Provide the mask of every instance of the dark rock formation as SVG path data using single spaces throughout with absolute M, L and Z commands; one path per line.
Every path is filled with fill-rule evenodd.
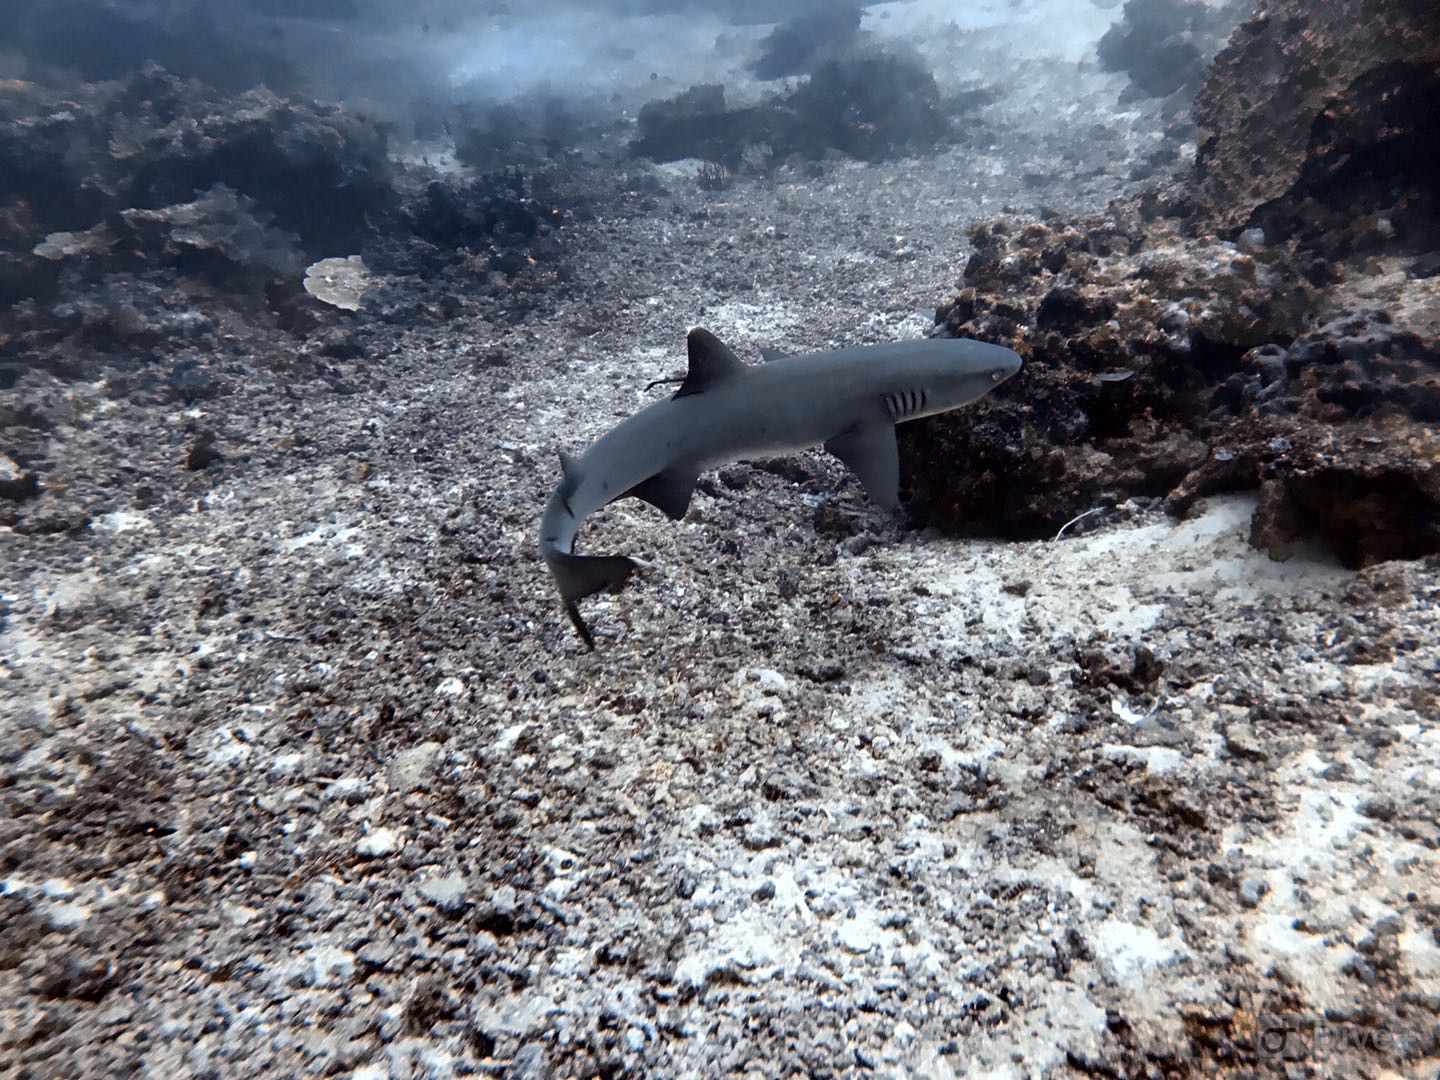
M 1122 18 L 1102 37 L 1098 45 L 1098 56 L 1106 70 L 1127 72 L 1137 93 L 1154 98 L 1180 94 L 1188 101 L 1202 85 L 1208 63 L 1238 19 L 1237 4 L 1209 4 L 1199 0 L 1126 0 Z
M 511 102 L 498 105 L 456 107 L 451 125 L 457 159 L 481 171 L 499 171 L 507 168 L 547 166 L 564 159 L 580 145 L 602 138 L 602 125 L 579 114 L 573 104 L 552 96 L 542 96 L 534 100 Z
M 778 25 L 761 44 L 761 54 L 750 67 L 758 78 L 768 80 L 809 73 L 824 59 L 837 57 L 852 47 L 859 30 L 862 10 L 859 5 L 837 3 L 832 7 L 805 13 Z
M 111 214 L 130 209 L 155 210 L 191 201 L 221 183 L 255 202 L 282 229 L 300 236 L 307 257 L 353 253 L 369 230 L 368 222 L 394 201 L 385 132 L 376 125 L 338 109 L 280 98 L 260 89 L 231 100 L 182 82 L 154 67 L 126 82 L 89 87 L 62 95 L 21 84 L 0 99 L 0 205 L 44 231 L 89 229 Z
M 1301 540 L 1319 540 L 1351 566 L 1440 551 L 1440 443 L 1432 429 L 1440 410 L 1440 293 L 1429 279 L 1398 277 L 1385 294 L 1393 308 L 1353 308 L 1356 300 L 1342 291 L 1316 289 L 1282 249 L 1257 257 L 1224 240 L 1184 238 L 1169 224 L 1114 217 L 1079 221 L 1070 227 L 992 225 L 978 231 L 963 290 L 939 311 L 950 332 L 1011 344 L 1027 358 L 1027 369 L 975 409 L 900 429 L 908 504 L 915 517 L 954 532 L 1031 538 L 1051 535 L 1075 515 L 1133 497 L 1162 497 L 1180 514 L 1207 493 L 1261 488 L 1254 542 L 1280 557 Z M 1313 310 L 1342 312 L 1315 326 Z
M 639 138 L 631 145 L 633 154 L 660 161 L 697 157 L 739 169 L 749 149 L 763 143 L 778 161 L 793 155 L 812 160 L 837 152 L 869 162 L 929 150 L 955 136 L 951 116 L 962 108 L 960 102 L 944 100 L 933 76 L 916 58 L 889 53 L 824 60 L 804 84 L 755 106 L 730 108 L 722 85 L 698 85 L 671 99 L 648 103 L 639 114 Z
M 1027 369 L 976 408 L 901 430 L 908 505 L 915 517 L 952 531 L 1022 537 L 1047 536 L 1078 515 L 1134 497 L 1162 498 L 1178 514 L 1212 492 L 1260 489 L 1251 540 L 1282 559 L 1302 542 L 1320 541 L 1351 567 L 1440 551 L 1440 300 L 1436 177 L 1440 175 L 1440 127 L 1427 101 L 1440 100 L 1440 12 L 1432 5 L 1348 0 L 1333 6 L 1276 0 L 1239 29 L 1212 65 L 1196 111 L 1204 135 L 1194 173 L 1070 224 L 990 225 L 977 228 L 962 290 L 936 312 L 949 332 L 1010 344 L 1027 358 Z
M 894 54 L 886 54 L 827 61 L 786 100 L 786 109 L 796 115 L 788 135 L 775 150 L 780 154 L 795 153 L 818 158 L 832 148 L 860 160 L 875 161 L 902 154 L 928 151 L 952 135 L 947 108 L 932 74 L 915 58 Z
M 1219 387 L 1244 369 L 1247 352 L 1276 341 L 1290 343 L 1301 331 L 1314 291 L 1283 267 L 1260 262 L 1230 242 L 1188 242 L 1169 221 L 1148 225 L 1133 215 L 1083 219 L 1069 226 L 991 224 L 977 228 L 962 290 L 937 312 L 949 332 L 1008 344 L 1026 357 L 1027 369 L 975 408 L 902 429 L 902 465 L 910 480 L 909 507 L 920 519 L 953 531 L 1033 538 L 1052 535 L 1064 522 L 1098 504 L 1113 504 L 1131 496 L 1164 496 L 1227 444 L 1205 425 Z
M 262 89 L 230 99 L 152 67 L 124 82 L 86 85 L 62 93 L 25 83 L 7 83 L 0 97 L 0 342 L 8 361 L 0 375 L 23 398 L 26 371 L 42 371 L 64 379 L 106 377 L 115 392 L 192 401 L 210 397 L 236 382 L 218 371 L 271 349 L 292 348 L 280 299 L 289 283 L 313 309 L 321 306 L 298 289 L 305 263 L 327 254 L 351 254 L 377 229 L 392 225 L 398 201 L 382 128 L 342 111 L 280 98 Z M 23 450 L 35 442 L 19 427 L 12 447 Z
M 1327 258 L 1384 250 L 1433 251 L 1440 246 L 1440 120 L 1433 103 L 1440 99 L 1440 8 L 1426 0 L 1337 0 L 1333 3 L 1275 0 L 1238 28 L 1216 60 L 1194 110 L 1202 132 L 1193 182 L 1195 225 L 1227 236 L 1247 227 L 1260 227 L 1270 242 L 1294 237 Z
M 641 109 L 638 118 L 639 138 L 631 145 L 632 154 L 660 162 L 692 157 L 738 165 L 746 146 L 773 140 L 777 129 L 770 126 L 777 118 L 769 110 L 756 107 L 732 109 L 726 102 L 724 85 L 719 84 L 697 84 L 673 98 L 650 102 Z
M 256 353 L 294 348 L 293 336 L 321 335 L 345 316 L 302 289 L 304 268 L 322 258 L 364 254 L 376 274 L 407 278 L 411 287 L 377 286 L 387 319 L 449 318 L 488 293 L 523 311 L 561 274 L 555 228 L 577 205 L 547 170 L 496 173 L 476 179 L 408 173 L 389 160 L 385 127 L 345 111 L 258 90 L 230 98 L 152 67 L 124 82 L 86 85 L 64 93 L 21 82 L 0 86 L 0 340 L 7 363 L 0 363 L 0 385 L 14 386 L 27 370 L 44 370 L 64 378 L 92 377 L 108 366 L 118 385 L 191 399 L 211 396 L 235 381 L 215 377 L 210 364 L 222 352 L 244 363 Z M 167 368 L 140 379 L 121 378 L 161 359 Z

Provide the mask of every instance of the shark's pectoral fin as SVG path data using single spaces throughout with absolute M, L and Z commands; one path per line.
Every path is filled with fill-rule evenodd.
M 898 453 L 894 426 L 887 422 L 855 425 L 825 443 L 825 449 L 835 456 L 857 475 L 871 501 L 887 511 L 894 511 L 898 505 L 899 472 Z
M 672 520 L 679 520 L 685 516 L 699 474 L 674 468 L 664 470 L 629 489 L 621 497 L 634 496 L 658 508 Z

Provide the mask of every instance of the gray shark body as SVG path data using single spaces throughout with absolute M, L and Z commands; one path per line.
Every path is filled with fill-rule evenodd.
M 982 396 L 1021 368 L 1020 356 L 1004 347 L 967 339 L 932 338 L 783 357 L 761 365 L 748 366 L 712 334 L 697 327 L 687 337 L 689 371 L 675 395 L 648 406 L 601 437 L 578 458 L 561 454 L 563 478 L 550 500 L 541 523 L 540 552 L 551 571 L 574 627 L 590 649 L 594 639 L 580 614 L 577 601 L 593 593 L 622 586 L 638 564 L 624 556 L 583 556 L 572 553 L 576 536 L 585 517 L 618 498 L 632 495 L 655 505 L 675 521 L 685 516 L 698 475 L 710 468 L 741 459 L 778 455 L 822 445 L 856 473 L 871 500 L 888 511 L 897 507 L 899 474 L 894 424 L 958 408 Z

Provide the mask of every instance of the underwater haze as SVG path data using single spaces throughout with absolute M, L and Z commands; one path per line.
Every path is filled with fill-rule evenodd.
M 0 1075 L 253 1077 L 946 1076 L 1433 1075 L 1440 1067 L 1440 444 L 1440 16 L 1431 5 L 1360 0 L 767 0 L 417 0 L 11 0 L 0 17 Z

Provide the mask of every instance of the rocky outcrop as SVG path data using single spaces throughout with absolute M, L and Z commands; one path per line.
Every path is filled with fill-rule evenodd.
M 1201 132 L 1193 181 L 1193 211 L 1196 228 L 1231 234 L 1248 227 L 1261 227 L 1271 241 L 1294 237 L 1331 259 L 1372 251 L 1431 251 L 1440 245 L 1440 200 L 1435 179 L 1440 173 L 1440 117 L 1433 105 L 1440 97 L 1440 8 L 1426 0 L 1342 0 L 1320 3 L 1309 0 L 1273 0 L 1240 27 L 1217 56 L 1194 109 Z
M 222 352 L 245 364 L 260 352 L 293 350 L 295 336 L 323 336 L 341 316 L 304 292 L 301 275 L 316 260 L 364 255 L 367 266 L 387 279 L 406 278 L 409 288 L 379 287 L 370 294 L 385 319 L 450 318 L 469 305 L 528 310 L 558 284 L 560 247 L 553 233 L 581 201 L 538 168 L 468 177 L 413 170 L 390 160 L 385 126 L 346 110 L 256 90 L 230 98 L 152 66 L 126 80 L 59 91 L 15 80 L 0 86 L 0 383 L 13 385 L 25 369 L 43 369 L 67 378 L 92 377 L 105 365 L 183 364 L 159 382 L 180 382 L 191 395 L 196 374 Z
M 1211 3 L 1202 0 L 1126 0 L 1121 19 L 1099 40 L 1097 53 L 1105 69 L 1129 73 L 1135 94 L 1144 96 L 1192 98 L 1203 82 L 1209 60 L 1219 48 L 1239 17 L 1234 1 Z
M 109 214 L 130 209 L 156 210 L 192 200 L 221 182 L 255 201 L 283 229 L 300 236 L 309 257 L 350 253 L 368 231 L 367 221 L 393 201 L 392 173 L 383 128 L 340 109 L 282 98 L 261 89 L 230 99 L 181 81 L 154 66 L 124 82 L 84 87 L 61 94 L 24 83 L 7 83 L 0 105 L 0 201 L 44 231 L 87 229 Z
M 938 418 L 901 435 L 909 506 L 916 518 L 954 532 L 1029 537 L 1053 534 L 1074 517 L 1134 498 L 1162 498 L 1178 514 L 1215 492 L 1257 488 L 1262 492 L 1251 540 L 1278 558 L 1313 540 L 1352 566 L 1440 552 L 1440 443 L 1432 429 L 1440 413 L 1440 233 L 1435 177 L 1440 174 L 1440 128 L 1422 101 L 1440 98 L 1440 15 L 1425 5 L 1311 4 L 1278 0 L 1240 28 L 1213 64 L 1196 110 L 1204 135 L 1194 173 L 1074 223 L 994 223 L 976 228 L 962 289 L 936 312 L 948 332 L 1005 343 L 1026 357 L 1027 369 L 975 410 Z
M 1062 227 L 989 225 L 977 231 L 963 289 L 939 310 L 949 332 L 1008 344 L 1028 359 L 1024 372 L 972 409 L 901 428 L 901 455 L 912 516 L 954 533 L 1015 537 L 1048 537 L 1080 514 L 1135 498 L 1162 498 L 1178 514 L 1206 495 L 1261 488 L 1253 542 L 1281 558 L 1305 541 L 1318 541 L 1351 567 L 1440 552 L 1440 344 L 1440 281 L 1398 261 L 1387 275 L 1356 274 L 1326 290 L 1312 285 L 1284 249 L 1252 253 L 1227 240 L 1184 238 L 1171 223 L 1112 217 Z
M 928 151 L 960 135 L 952 117 L 968 107 L 967 98 L 946 99 L 932 74 L 916 56 L 878 51 L 823 61 L 801 85 L 753 105 L 729 106 L 723 84 L 695 85 L 674 98 L 652 102 L 641 109 L 638 119 L 639 137 L 630 147 L 635 155 L 663 162 L 693 157 L 716 161 L 732 169 L 755 163 L 757 147 L 763 164 L 792 156 L 814 160 L 835 152 L 861 160 L 875 161 Z
M 936 313 L 950 333 L 996 341 L 1018 350 L 1027 368 L 977 407 L 902 429 L 902 464 L 911 479 L 909 505 L 917 518 L 953 532 L 1034 538 L 1051 535 L 1071 517 L 1136 496 L 1161 497 L 1171 492 L 1218 453 L 1228 461 L 1225 441 L 1206 422 L 1221 387 L 1249 370 L 1247 354 L 1277 341 L 1288 343 L 1300 334 L 1315 291 L 1280 263 L 1258 257 L 1227 241 L 1195 242 L 1182 235 L 1172 222 L 1146 223 L 1133 213 L 1060 225 L 994 223 L 976 228 L 962 289 Z
M 1279 558 L 1307 539 L 1323 543 L 1350 566 L 1440 551 L 1440 447 L 1432 428 L 1440 414 L 1440 286 L 1397 268 L 1385 279 L 1359 274 L 1325 290 L 1311 283 L 1288 248 L 1248 251 L 1231 241 L 1185 237 L 1171 220 L 1150 221 L 1123 212 L 1062 226 L 993 224 L 977 229 L 963 289 L 938 312 L 949 332 L 1006 343 L 1026 357 L 1027 368 L 978 407 L 900 430 L 908 505 L 917 519 L 956 533 L 1025 537 L 1050 536 L 1075 516 L 1133 498 L 1165 498 L 1170 509 L 1183 514 L 1203 495 L 1259 487 L 1263 496 L 1252 539 Z

